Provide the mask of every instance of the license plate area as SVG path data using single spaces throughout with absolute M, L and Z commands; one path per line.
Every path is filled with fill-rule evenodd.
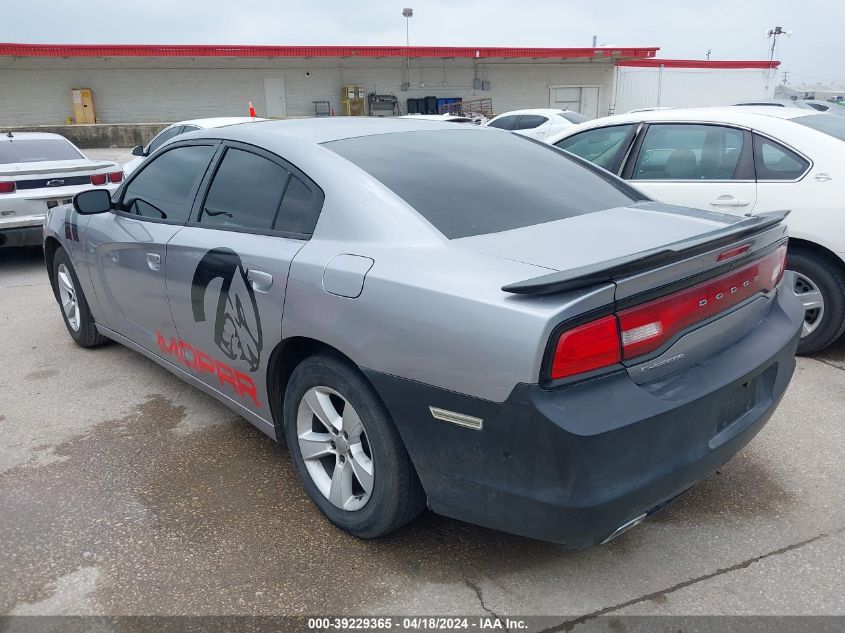
M 774 364 L 761 373 L 735 387 L 724 400 L 717 417 L 714 440 L 721 439 L 720 443 L 741 432 L 743 428 L 754 421 L 760 413 L 771 405 L 773 398 L 773 388 L 777 373 L 777 364 Z
M 46 201 L 47 209 L 51 209 L 56 207 L 60 205 L 70 204 L 72 202 L 72 198 L 59 198 L 55 199 L 50 199 Z

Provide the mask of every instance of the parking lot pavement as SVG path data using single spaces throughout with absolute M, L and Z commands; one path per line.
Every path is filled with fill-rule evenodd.
M 345 535 L 323 519 L 299 486 L 287 452 L 229 410 L 132 351 L 115 344 L 89 351 L 76 347 L 66 333 L 37 250 L 0 250 L 0 317 L 5 351 L 0 381 L 0 613 L 163 614 L 547 614 L 566 620 L 603 614 L 845 614 L 841 583 L 845 573 L 845 481 L 842 464 L 845 435 L 845 342 L 817 358 L 800 358 L 793 382 L 780 408 L 758 437 L 732 461 L 669 508 L 607 545 L 577 552 L 427 514 L 388 538 L 367 542 Z

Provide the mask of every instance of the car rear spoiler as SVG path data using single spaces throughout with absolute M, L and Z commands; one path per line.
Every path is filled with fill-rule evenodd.
M 615 259 L 570 270 L 557 272 L 503 286 L 502 291 L 517 294 L 548 294 L 579 289 L 613 281 L 628 276 L 670 264 L 731 243 L 772 228 L 783 222 L 789 213 L 789 210 L 770 212 L 748 217 L 729 226 L 720 229 L 654 249 L 629 255 Z

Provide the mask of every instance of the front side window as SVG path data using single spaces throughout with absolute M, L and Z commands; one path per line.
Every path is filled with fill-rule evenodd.
M 611 170 L 620 151 L 624 151 L 623 143 L 633 126 L 629 124 L 592 129 L 578 133 L 563 139 L 555 144 L 558 147 L 572 153 L 605 169 Z
M 586 166 L 548 145 L 533 142 L 514 134 L 502 134 L 457 126 L 453 129 L 379 134 L 328 142 L 324 145 L 371 175 L 404 200 L 448 239 L 493 233 L 550 222 L 621 206 L 644 199 L 640 194 L 617 179 Z
M 809 167 L 809 163 L 796 153 L 775 142 L 755 134 L 754 144 L 756 180 L 794 180 L 802 176 Z
M 519 118 L 519 115 L 510 115 L 495 119 L 488 124 L 488 127 L 491 127 L 508 130 L 513 130 Z
M 193 201 L 193 195 L 196 186 L 204 174 L 215 148 L 209 145 L 178 147 L 168 150 L 144 164 L 138 174 L 128 184 L 122 196 L 121 208 L 124 212 L 148 218 L 176 222 L 184 222 L 188 219 Z
M 147 152 L 150 154 L 154 152 L 167 141 L 182 133 L 183 127 L 181 126 L 174 126 L 163 131 L 150 142 Z
M 233 228 L 263 230 L 271 230 L 290 173 L 276 163 L 255 154 L 238 149 L 228 148 L 209 188 L 200 216 L 200 222 L 206 225 L 224 228 Z
M 539 115 L 521 115 L 517 124 L 517 125 L 514 129 L 518 130 L 533 129 L 542 125 L 548 121 L 547 117 Z
M 733 128 L 700 124 L 652 124 L 648 129 L 637 157 L 632 176 L 636 180 L 734 180 L 744 141 L 743 131 Z

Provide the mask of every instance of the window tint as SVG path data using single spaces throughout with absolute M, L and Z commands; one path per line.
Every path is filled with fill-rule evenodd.
M 0 141 L 0 164 L 7 163 L 27 163 L 43 161 L 72 160 L 78 160 L 84 158 L 69 142 L 63 139 L 11 139 L 5 138 Z
M 182 129 L 180 133 L 183 134 L 190 132 L 196 131 L 201 129 L 203 129 L 199 127 L 194 125 L 185 125 Z
M 193 200 L 192 193 L 195 186 L 203 175 L 215 148 L 212 145 L 178 147 L 166 151 L 143 165 L 139 173 L 127 186 L 122 198 L 122 207 L 125 212 L 156 219 L 165 219 L 169 221 L 183 222 L 187 220 Z
M 148 149 L 148 153 L 152 153 L 167 141 L 173 138 L 182 132 L 182 126 L 174 126 L 174 127 L 164 130 L 150 142 Z
M 755 168 L 757 180 L 793 180 L 798 178 L 809 168 L 809 163 L 794 152 L 774 142 L 759 136 L 755 135 L 754 142 Z
M 588 121 L 589 119 L 588 117 L 577 112 L 571 111 L 564 111 L 557 115 L 574 124 L 579 124 Z
M 313 231 L 317 220 L 319 209 L 313 191 L 296 177 L 292 176 L 284 193 L 284 197 L 273 227 L 276 230 L 291 233 L 305 234 L 310 235 Z
M 226 152 L 209 188 L 199 220 L 204 224 L 222 227 L 267 230 L 271 229 L 289 173 L 279 165 L 258 155 L 238 149 L 230 148 Z
M 845 141 L 845 116 L 833 116 L 826 114 L 815 114 L 817 115 L 803 116 L 792 119 L 793 122 L 797 123 L 824 133 L 837 139 Z
M 369 173 L 407 202 L 449 239 L 498 232 L 567 218 L 628 204 L 643 197 L 629 187 L 580 164 L 548 145 L 530 142 L 516 135 L 490 133 L 457 126 L 453 129 L 382 134 L 333 141 L 324 145 Z
M 532 129 L 540 126 L 547 122 L 549 118 L 539 115 L 521 115 L 516 127 L 513 129 L 521 130 L 528 129 Z
M 508 130 L 513 130 L 516 124 L 519 117 L 516 115 L 511 115 L 509 116 L 505 116 L 492 121 L 487 126 L 492 127 Z
M 606 169 L 611 169 L 619 151 L 623 149 L 623 142 L 631 129 L 634 125 L 620 125 L 588 130 L 563 139 L 555 145 L 560 148 L 570 152 Z
M 737 129 L 711 125 L 685 124 L 653 124 L 649 128 L 638 154 L 632 177 L 639 180 L 733 180 L 743 145 L 743 132 Z

